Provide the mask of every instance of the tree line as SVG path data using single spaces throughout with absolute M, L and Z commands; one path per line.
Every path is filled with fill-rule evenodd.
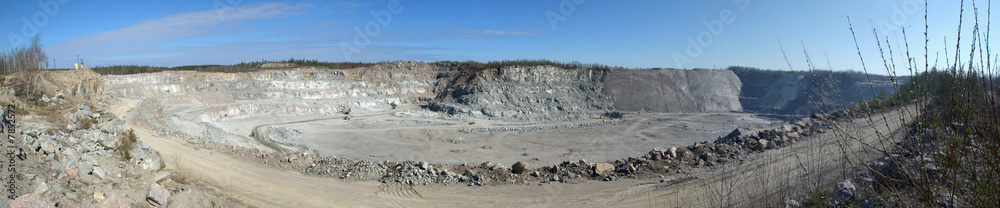
M 40 35 L 35 35 L 31 40 L 29 45 L 18 46 L 8 51 L 0 51 L 0 72 L 4 73 L 0 81 L 4 85 L 11 85 L 15 86 L 15 94 L 21 96 L 27 96 L 32 99 L 38 91 L 37 86 L 33 85 L 38 81 L 39 71 L 48 67 L 48 58 L 40 43 Z M 7 75 L 17 75 L 10 80 L 6 80 Z

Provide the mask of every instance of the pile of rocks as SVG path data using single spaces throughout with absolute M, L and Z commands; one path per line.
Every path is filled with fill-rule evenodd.
M 265 139 L 269 141 L 276 142 L 284 144 L 288 144 L 302 137 L 302 132 L 296 129 L 286 127 L 274 126 L 267 126 L 269 127 L 262 128 L 259 133 L 261 138 Z
M 459 132 L 466 133 L 493 132 L 504 131 L 530 131 L 543 130 L 560 129 L 583 128 L 603 125 L 610 124 L 610 122 L 594 122 L 592 123 L 566 124 L 558 125 L 532 126 L 508 127 L 486 127 L 472 128 L 460 129 Z
M 16 130 L 20 134 L 17 140 L 16 169 L 14 181 L 17 186 L 14 191 L 18 196 L 13 200 L 0 200 L 0 206 L 7 205 L 14 207 L 58 207 L 62 206 L 95 207 L 134 207 L 180 205 L 189 204 L 194 199 L 215 201 L 219 204 L 240 207 L 227 199 L 214 196 L 195 187 L 173 181 L 164 166 L 159 153 L 145 145 L 139 138 L 131 148 L 117 148 L 126 134 L 123 122 L 111 116 L 102 116 L 103 110 L 94 110 L 86 105 L 81 104 L 74 107 L 64 108 L 67 112 L 60 115 L 68 121 L 67 128 L 45 129 L 36 125 L 20 123 Z M 88 129 L 76 122 L 85 119 L 93 122 Z M 128 151 L 130 158 L 124 158 L 121 150 Z M 184 195 L 179 198 L 172 196 L 176 194 Z
M 818 133 L 824 132 L 830 125 L 830 119 L 826 116 L 815 114 L 811 114 L 810 116 L 776 128 L 757 131 L 750 131 L 746 128 L 740 128 L 735 130 L 726 136 L 721 137 L 714 142 L 716 144 L 723 144 L 734 145 L 740 149 L 759 151 L 787 146 L 794 143 L 803 137 Z
M 939 130 L 928 128 L 920 128 L 912 123 L 907 126 L 909 130 L 903 140 L 895 143 L 896 148 L 888 150 L 880 157 L 868 162 L 862 166 L 855 168 L 851 179 L 837 184 L 835 188 L 836 194 L 829 202 L 829 206 L 845 206 L 849 204 L 857 204 L 867 207 L 885 207 L 903 204 L 922 206 L 957 207 L 968 207 L 971 203 L 964 200 L 970 195 L 963 193 L 956 193 L 946 188 L 932 188 L 928 190 L 934 197 L 927 199 L 915 197 L 922 200 L 912 200 L 905 196 L 914 196 L 919 195 L 918 188 L 939 187 L 947 183 L 943 178 L 947 175 L 948 164 L 934 158 L 945 158 L 946 147 L 939 141 L 950 137 L 942 135 L 958 135 L 962 133 L 950 128 Z M 973 138 L 964 150 L 970 152 L 977 151 L 972 149 L 980 146 Z M 949 177 L 956 177 L 960 181 L 969 175 L 957 174 Z M 849 188 L 844 188 L 841 184 L 850 184 Z M 891 197 L 886 197 L 885 192 L 891 192 Z M 962 163 L 972 163 L 967 160 Z M 969 158 L 960 158 L 961 161 Z
M 297 170 L 310 175 L 351 180 L 378 180 L 385 183 L 398 183 L 410 185 L 447 184 L 464 184 L 472 186 L 491 185 L 564 182 L 574 183 L 585 180 L 596 180 L 611 181 L 626 177 L 634 177 L 644 173 L 654 173 L 663 174 L 683 172 L 684 169 L 713 166 L 719 164 L 742 160 L 748 153 L 759 152 L 788 146 L 807 136 L 822 132 L 831 127 L 832 116 L 814 114 L 808 117 L 777 128 L 754 131 L 744 128 L 738 129 L 712 143 L 702 142 L 684 147 L 656 148 L 641 156 L 605 162 L 567 161 L 558 164 L 533 168 L 523 161 L 508 167 L 501 164 L 486 162 L 477 165 L 467 164 L 441 164 L 419 161 L 407 161 L 399 162 L 362 160 L 329 156 L 325 157 L 317 155 L 309 150 L 303 153 L 274 153 L 252 148 L 238 147 L 227 147 L 236 155 L 252 161 L 282 168 Z

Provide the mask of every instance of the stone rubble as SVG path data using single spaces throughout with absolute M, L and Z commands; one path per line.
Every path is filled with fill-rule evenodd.
M 165 170 L 159 153 L 142 143 L 142 138 L 138 138 L 133 147 L 127 150 L 133 158 L 125 160 L 117 148 L 121 140 L 128 132 L 124 127 L 124 122 L 112 116 L 106 116 L 104 109 L 93 109 L 90 105 L 80 104 L 62 108 L 59 115 L 69 123 L 68 128 L 45 129 L 30 125 L 20 124 L 16 130 L 22 139 L 16 143 L 21 147 L 17 155 L 19 187 L 14 191 L 21 196 L 8 202 L 11 207 L 111 207 L 143 207 L 150 206 L 150 202 L 155 202 L 156 206 L 166 207 L 175 203 L 171 194 L 181 190 L 208 194 L 192 184 L 175 184 L 176 190 L 166 188 L 171 175 Z M 243 207 L 224 198 L 211 196 L 212 201 L 232 207 Z M 86 129 L 81 122 L 94 122 Z M 183 199 L 176 203 L 184 203 Z

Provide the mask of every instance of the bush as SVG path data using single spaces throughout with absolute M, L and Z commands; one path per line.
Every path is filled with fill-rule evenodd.
M 114 150 L 119 151 L 120 156 L 123 161 L 127 161 L 131 159 L 130 151 L 137 141 L 137 138 L 135 134 L 133 129 L 130 129 L 126 135 L 122 136 L 119 140 L 118 144 Z
M 76 122 L 80 124 L 82 128 L 80 129 L 89 129 L 99 122 L 97 119 L 98 118 L 89 118 L 85 117 L 79 120 Z

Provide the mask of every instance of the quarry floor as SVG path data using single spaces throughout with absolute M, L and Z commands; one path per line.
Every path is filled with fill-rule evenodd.
M 354 114 L 349 121 L 344 116 L 256 118 L 233 120 L 219 122 L 224 128 L 233 132 L 244 132 L 248 137 L 252 129 L 272 127 L 287 127 L 302 133 L 300 138 L 288 140 L 284 143 L 315 150 L 323 155 L 382 161 L 425 161 L 433 163 L 471 163 L 476 164 L 488 161 L 508 165 L 523 161 L 539 166 L 583 159 L 590 161 L 607 161 L 645 154 L 652 147 L 686 146 L 696 142 L 711 141 L 730 132 L 737 127 L 746 126 L 763 128 L 781 125 L 781 121 L 747 113 L 653 113 L 627 114 L 621 119 L 605 119 L 597 118 L 581 120 L 550 122 L 511 122 L 487 120 L 451 120 L 413 106 L 402 106 L 394 111 L 372 114 Z M 260 142 L 268 142 L 247 138 L 229 139 L 242 141 L 245 146 L 258 147 Z M 464 133 L 463 130 L 477 129 L 481 132 Z M 289 149 L 300 149 L 293 146 L 283 145 Z M 491 128 L 495 131 L 481 131 Z M 512 128 L 504 130 L 497 128 Z

